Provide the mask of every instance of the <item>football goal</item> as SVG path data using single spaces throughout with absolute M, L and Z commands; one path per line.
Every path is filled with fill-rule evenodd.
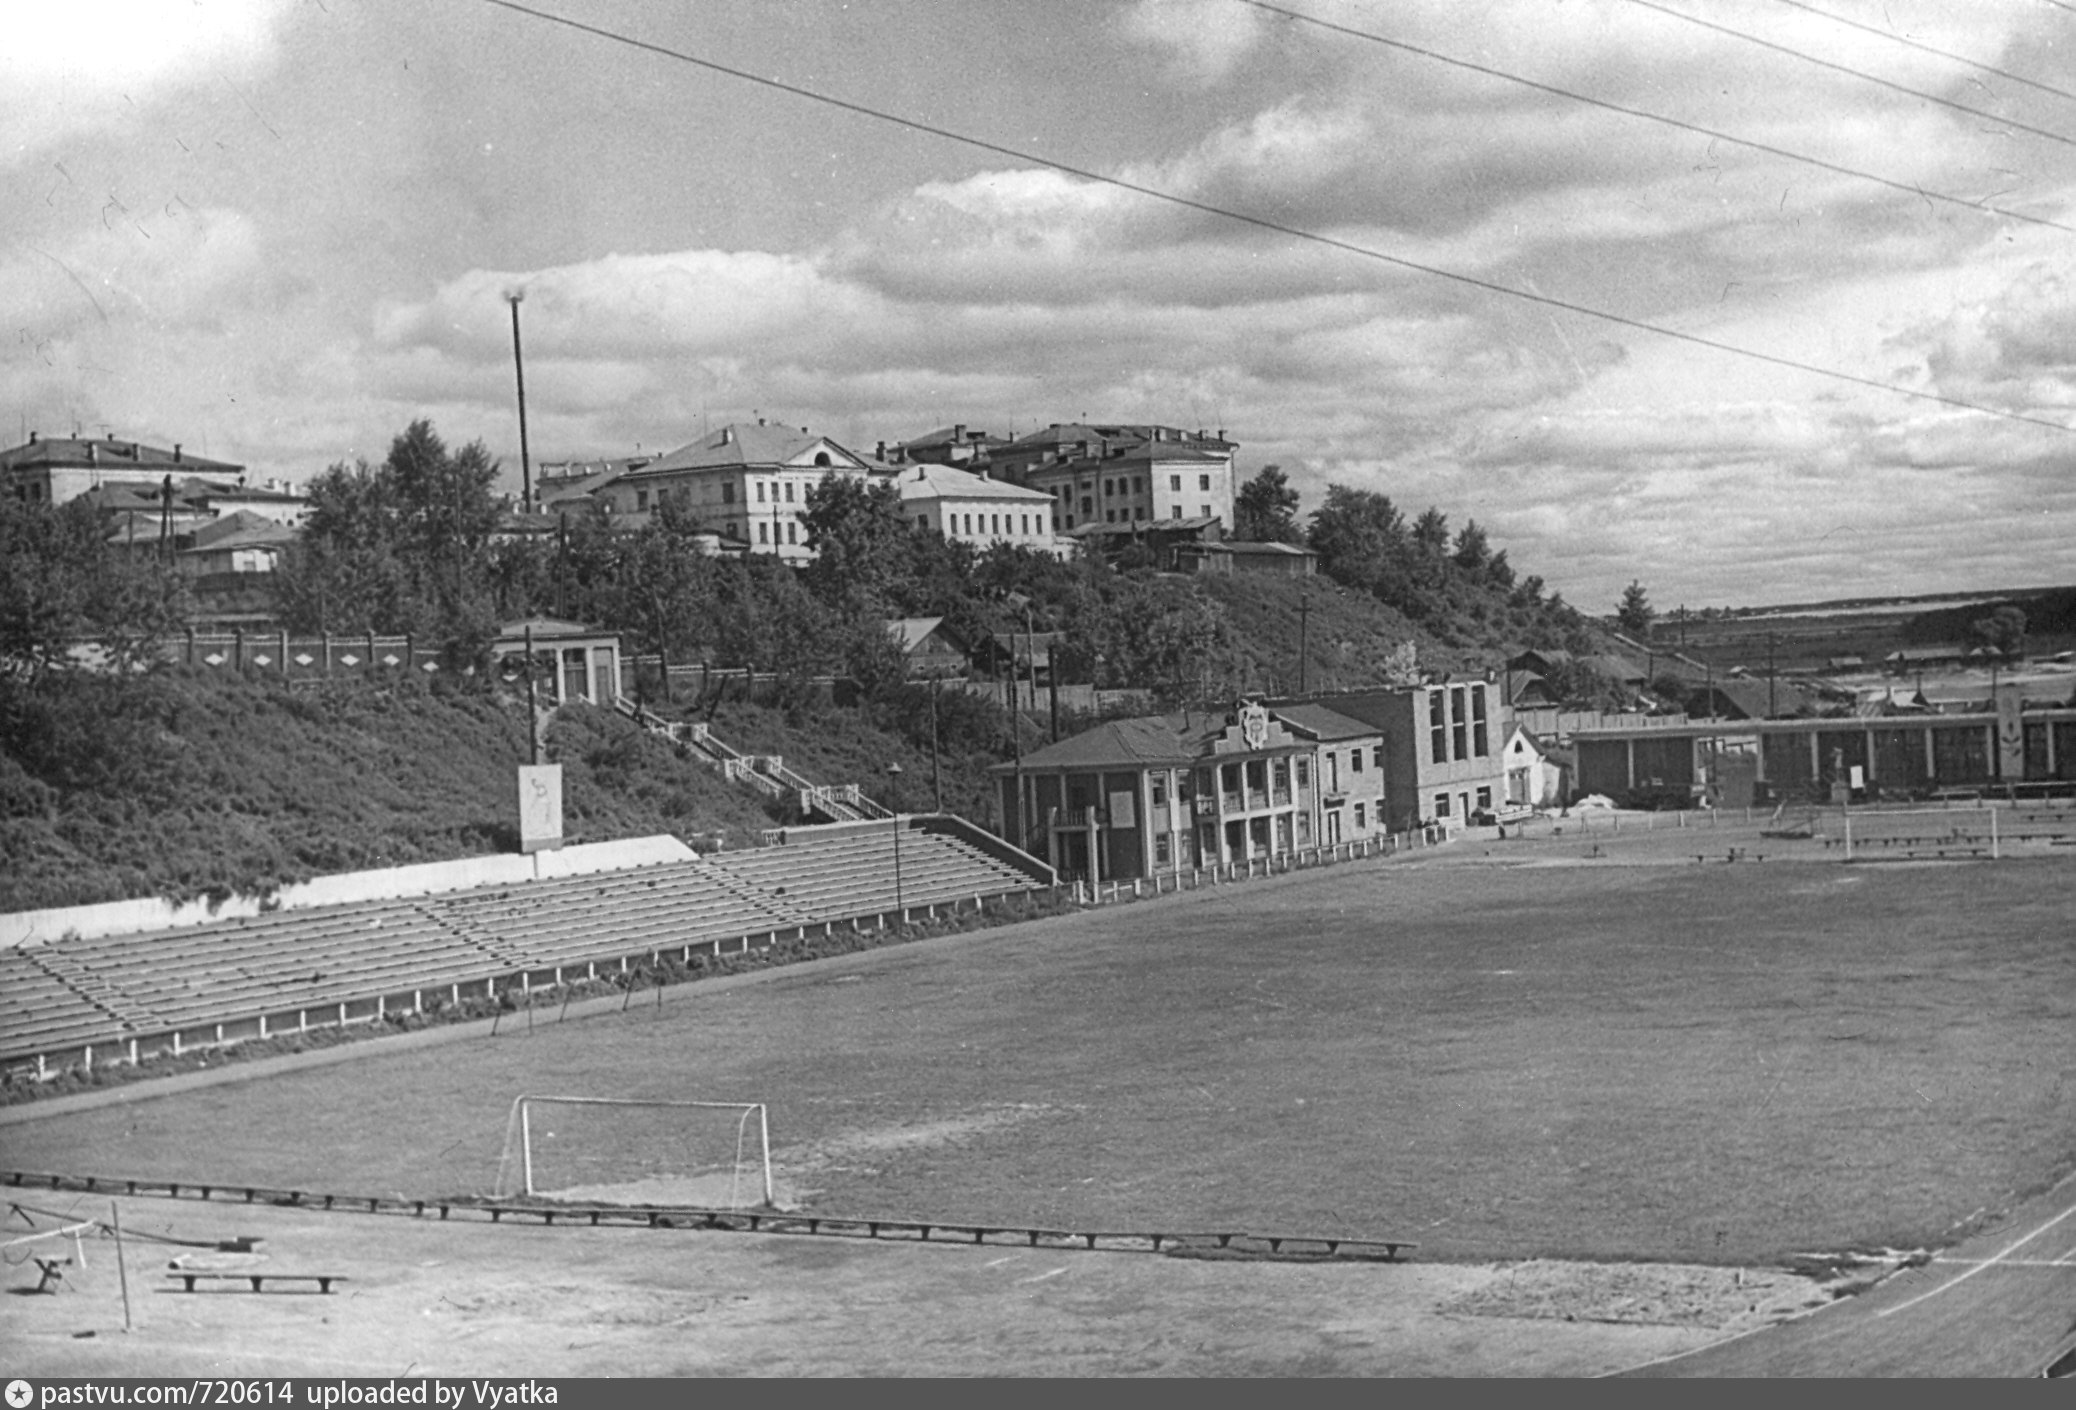
M 581 1203 L 739 1209 L 774 1206 L 767 1108 L 760 1103 L 627 1099 L 526 1094 L 514 1099 L 495 1190 L 499 1199 L 522 1197 Z

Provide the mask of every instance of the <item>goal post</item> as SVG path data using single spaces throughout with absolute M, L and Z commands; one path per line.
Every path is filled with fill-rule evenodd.
M 496 1185 L 496 1196 L 605 1204 L 662 1205 L 732 1209 L 775 1206 L 767 1106 L 758 1103 L 521 1094 L 512 1103 Z

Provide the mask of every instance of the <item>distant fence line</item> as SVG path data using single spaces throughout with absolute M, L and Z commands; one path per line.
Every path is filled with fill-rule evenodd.
M 190 631 L 161 641 L 157 647 L 161 658 L 184 665 L 234 672 L 257 670 L 290 677 L 311 677 L 404 670 L 432 674 L 447 669 L 441 652 L 418 642 L 413 635 L 392 636 L 379 634 L 292 636 L 285 631 L 255 632 L 236 630 L 229 633 L 201 633 Z

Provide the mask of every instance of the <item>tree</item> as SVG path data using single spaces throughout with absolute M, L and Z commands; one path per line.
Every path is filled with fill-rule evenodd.
M 2008 657 L 2021 655 L 2029 622 L 2024 610 L 2014 605 L 2006 604 L 1996 608 L 1990 616 L 1971 623 L 1970 634 L 1984 649 Z
M 825 602 L 836 603 L 853 593 L 861 593 L 878 604 L 883 615 L 892 615 L 908 565 L 914 532 L 901 512 L 900 491 L 893 483 L 830 474 L 806 492 L 806 509 L 801 516 L 807 545 L 817 556 L 804 571 L 808 586 Z
M 1300 501 L 1299 492 L 1289 487 L 1287 476 L 1278 464 L 1269 464 L 1242 486 L 1235 499 L 1234 516 L 1234 537 L 1240 541 L 1294 544 L 1303 543 L 1304 534 L 1297 522 L 1296 511 Z
M 426 420 L 420 418 L 395 438 L 382 466 L 334 464 L 308 486 L 311 509 L 299 546 L 288 555 L 276 582 L 277 609 L 290 631 L 414 633 L 439 642 L 451 658 L 479 656 L 496 628 L 489 543 L 499 510 L 492 491 L 498 468 L 479 440 L 451 454 Z
M 1430 558 L 1440 559 L 1448 555 L 1450 539 L 1447 517 L 1434 507 L 1429 507 L 1419 517 L 1412 529 L 1412 538 L 1414 545 Z
M 1624 631 L 1636 636 L 1648 636 L 1655 613 L 1650 605 L 1645 590 L 1637 579 L 1632 581 L 1623 593 L 1617 612 L 1617 621 Z
M 1422 673 L 1418 656 L 1417 644 L 1410 639 L 1400 643 L 1387 654 L 1382 665 L 1383 676 L 1388 685 L 1402 688 L 1416 686 L 1422 683 Z
M 1486 532 L 1472 520 L 1468 520 L 1457 535 L 1452 560 L 1459 569 L 1474 575 L 1483 573 L 1492 559 Z
M 1364 588 L 1382 597 L 1403 586 L 1407 538 L 1403 518 L 1386 495 L 1329 484 L 1322 507 L 1314 512 L 1308 536 L 1311 548 L 1319 555 L 1321 571 L 1347 586 Z
M 28 503 L 0 495 L 0 676 L 32 690 L 51 674 L 67 672 L 80 662 L 74 647 L 89 643 L 99 648 L 101 660 L 126 672 L 152 661 L 159 639 L 180 627 L 185 604 L 182 582 L 169 565 L 154 556 L 138 556 L 105 542 L 103 521 L 86 500 L 74 500 L 57 507 Z

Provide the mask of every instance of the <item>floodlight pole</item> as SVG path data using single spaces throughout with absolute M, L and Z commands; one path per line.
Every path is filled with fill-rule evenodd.
M 523 291 L 516 290 L 505 294 L 511 310 L 517 392 L 517 402 L 522 459 L 522 490 L 521 513 L 531 513 L 533 500 L 525 406 L 519 308 L 524 296 Z

